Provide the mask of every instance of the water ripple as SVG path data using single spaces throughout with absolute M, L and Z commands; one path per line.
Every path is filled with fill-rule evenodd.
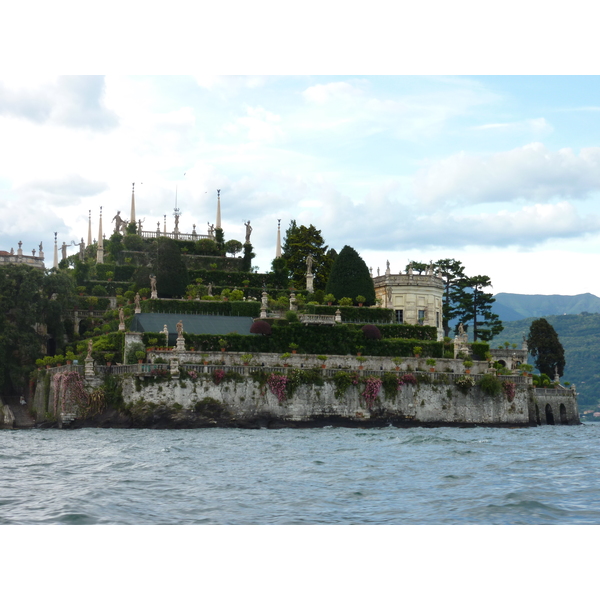
M 595 463 L 600 426 L 588 425 L 580 427 L 546 427 L 516 430 L 468 429 L 382 429 L 360 430 L 333 428 L 310 430 L 192 430 L 184 431 L 91 429 L 72 431 L 45 430 L 0 431 L 0 477 L 0 524 L 469 524 L 600 524 L 600 467 Z

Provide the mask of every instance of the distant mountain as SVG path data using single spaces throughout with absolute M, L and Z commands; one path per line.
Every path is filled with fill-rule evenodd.
M 555 329 L 565 350 L 566 365 L 563 380 L 576 384 L 579 394 L 578 401 L 580 405 L 594 406 L 600 403 L 600 372 L 598 368 L 600 361 L 600 314 L 572 314 L 544 317 Z M 527 336 L 533 317 L 517 321 L 504 322 L 505 329 L 499 335 L 494 338 L 490 344 L 492 348 L 497 348 L 505 342 L 515 343 L 519 349 L 522 343 L 523 336 Z M 592 296 L 589 293 L 579 296 L 574 296 L 569 298 Z M 533 365 L 533 360 L 530 356 L 529 362 Z
M 493 305 L 492 309 L 504 323 L 530 317 L 543 317 L 551 315 L 564 315 L 588 313 L 600 313 L 600 298 L 589 293 L 570 296 L 564 295 L 531 295 L 504 293 L 494 295 L 496 301 Z

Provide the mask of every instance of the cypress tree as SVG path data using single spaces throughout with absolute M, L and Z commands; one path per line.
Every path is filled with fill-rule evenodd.
M 182 258 L 178 244 L 173 240 L 162 236 L 158 241 L 156 264 L 157 290 L 159 296 L 164 297 L 183 297 L 188 283 L 188 275 L 187 268 Z
M 557 333 L 549 322 L 543 318 L 534 320 L 531 324 L 527 341 L 530 354 L 535 358 L 535 367 L 542 373 L 553 379 L 557 369 L 559 377 L 563 376 L 565 364 L 564 349 L 559 340 Z
M 356 301 L 356 297 L 360 295 L 365 297 L 365 305 L 371 305 L 375 303 L 375 292 L 373 282 L 366 264 L 356 251 L 351 247 L 346 245 L 341 251 L 333 264 L 329 278 L 325 290 L 327 294 L 332 293 L 338 300 L 343 297 L 348 297 Z

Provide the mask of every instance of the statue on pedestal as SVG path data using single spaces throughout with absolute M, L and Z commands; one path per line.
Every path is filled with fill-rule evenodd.
M 88 340 L 87 353 L 86 360 L 91 360 L 92 358 L 92 354 L 93 340 L 91 339 Z
M 250 224 L 250 219 L 248 222 L 244 222 L 245 227 L 246 225 L 245 244 L 250 244 L 250 237 L 252 230 L 252 228 Z
M 156 277 L 155 275 L 151 275 L 149 276 L 151 287 L 151 295 L 152 299 L 157 297 Z
M 178 335 L 178 339 L 183 338 L 183 324 L 181 319 L 177 324 L 176 326 Z
M 139 313 L 141 312 L 140 297 L 139 293 L 137 291 L 134 299 L 135 303 L 135 313 Z

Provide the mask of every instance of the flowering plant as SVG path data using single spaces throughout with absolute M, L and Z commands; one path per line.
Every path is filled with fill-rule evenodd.
M 378 395 L 382 385 L 382 380 L 378 377 L 368 377 L 364 380 L 365 388 L 362 394 L 363 398 L 365 398 L 366 403 L 369 410 L 373 405 L 375 399 Z
M 191 370 L 189 371 L 188 372 L 188 376 L 191 378 L 189 379 L 195 380 L 198 378 L 198 374 L 196 371 L 192 370 Z
M 513 382 L 507 381 L 503 381 L 502 385 L 505 393 L 509 402 L 512 402 L 515 396 L 516 386 L 517 385 Z
M 271 391 L 278 399 L 280 403 L 284 402 L 286 399 L 286 388 L 288 381 L 288 377 L 284 375 L 271 374 L 267 379 L 267 383 Z
M 455 381 L 455 385 L 465 394 L 475 385 L 473 378 L 467 375 L 466 375 L 459 378 Z
M 217 386 L 222 381 L 225 376 L 225 371 L 221 369 L 216 369 L 218 370 L 213 371 L 212 376 L 213 381 Z

